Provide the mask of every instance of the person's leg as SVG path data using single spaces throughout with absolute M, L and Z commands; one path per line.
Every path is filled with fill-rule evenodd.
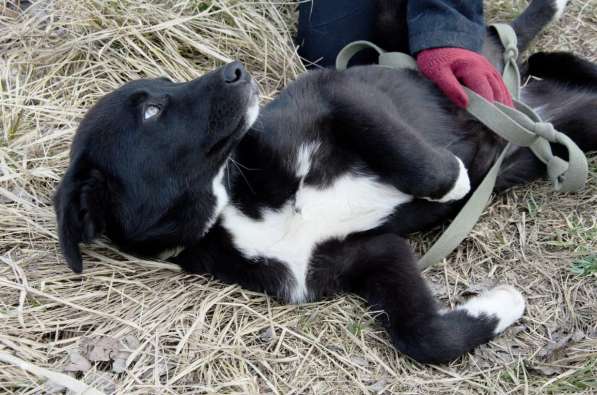
M 376 0 L 377 10 L 377 18 L 375 24 L 374 42 L 383 49 L 390 52 L 402 52 L 410 54 L 407 18 L 407 10 L 408 0 Z
M 321 67 L 334 67 L 337 53 L 348 43 L 359 40 L 372 40 L 373 36 L 376 17 L 376 2 L 371 0 L 312 0 L 299 5 L 299 22 L 296 42 L 299 46 L 299 54 L 305 61 L 308 67 L 312 67 L 314 63 Z M 368 64 L 376 62 L 377 57 L 374 52 L 363 51 L 363 54 L 357 55 L 351 64 Z

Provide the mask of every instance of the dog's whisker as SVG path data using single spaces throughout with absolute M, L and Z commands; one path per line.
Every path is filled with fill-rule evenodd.
M 236 161 L 234 159 L 230 158 L 230 162 L 237 168 L 239 173 L 244 180 L 251 191 L 252 195 L 256 193 L 248 179 L 245 175 L 242 170 L 242 168 L 244 168 L 248 170 L 257 170 L 255 169 L 250 169 L 240 164 Z
M 226 163 L 226 181 L 228 188 L 228 190 L 231 190 L 230 173 L 230 168 L 228 164 L 230 162 L 230 158 L 229 158 Z
M 261 170 L 256 168 L 251 168 L 246 166 L 239 162 L 231 158 L 230 157 L 230 161 L 231 161 L 237 166 L 239 166 L 246 170 Z

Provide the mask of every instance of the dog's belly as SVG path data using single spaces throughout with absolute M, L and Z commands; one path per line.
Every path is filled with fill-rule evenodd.
M 273 258 L 284 263 L 292 274 L 293 279 L 288 286 L 288 298 L 293 302 L 305 301 L 309 295 L 306 282 L 306 278 L 312 253 L 317 244 L 333 238 L 341 239 L 352 233 L 372 229 L 382 224 L 398 205 L 411 201 L 412 197 L 389 185 L 381 183 L 372 177 L 352 174 L 346 174 L 339 177 L 329 186 L 322 188 L 302 184 L 293 198 L 280 209 L 263 208 L 262 219 L 256 221 L 231 204 L 222 211 L 221 222 L 231 235 L 234 245 L 249 259 L 259 257 Z

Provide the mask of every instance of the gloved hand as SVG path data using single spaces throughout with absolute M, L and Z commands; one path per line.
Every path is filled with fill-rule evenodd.
M 513 106 L 512 98 L 499 73 L 485 57 L 475 52 L 466 49 L 449 47 L 447 48 L 436 48 L 424 50 L 418 53 L 416 58 L 417 64 L 421 72 L 438 86 L 450 100 L 460 107 L 465 108 L 468 104 L 468 98 L 462 86 L 463 85 L 474 91 L 491 102 L 497 101 L 509 106 Z

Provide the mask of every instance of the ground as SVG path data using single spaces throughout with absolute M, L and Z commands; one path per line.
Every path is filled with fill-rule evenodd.
M 272 393 L 295 394 L 418 393 L 597 392 L 597 216 L 597 159 L 593 154 L 589 184 L 581 194 L 555 194 L 544 181 L 496 196 L 473 232 L 453 255 L 424 273 L 438 297 L 449 306 L 495 283 L 509 283 L 522 290 L 529 304 L 523 319 L 496 340 L 446 366 L 423 366 L 396 352 L 361 301 L 348 295 L 309 305 L 281 305 L 264 296 L 177 271 L 165 263 L 142 261 L 114 250 L 106 241 L 84 248 L 85 272 L 81 277 L 68 271 L 58 249 L 51 195 L 68 162 L 68 147 L 82 114 L 99 97 L 132 78 L 166 75 L 178 80 L 189 79 L 233 59 L 243 60 L 260 85 L 265 101 L 304 70 L 290 42 L 295 5 L 266 1 L 212 0 L 141 2 L 130 0 L 43 0 L 23 13 L 16 11 L 15 0 L 3 1 L 0 10 L 0 362 L 0 393 L 60 392 L 61 386 L 45 382 L 40 367 L 53 371 L 84 370 L 71 376 L 106 393 Z M 597 6 L 594 0 L 573 0 L 561 20 L 540 39 L 534 48 L 572 50 L 597 62 Z M 488 18 L 508 21 L 524 7 L 525 1 L 487 1 Z M 416 238 L 418 248 L 427 247 L 437 232 Z M 28 362 L 33 371 L 22 370 L 13 358 Z M 82 353 L 92 360 L 89 367 L 78 358 Z M 124 373 L 117 373 L 119 364 L 129 365 Z

